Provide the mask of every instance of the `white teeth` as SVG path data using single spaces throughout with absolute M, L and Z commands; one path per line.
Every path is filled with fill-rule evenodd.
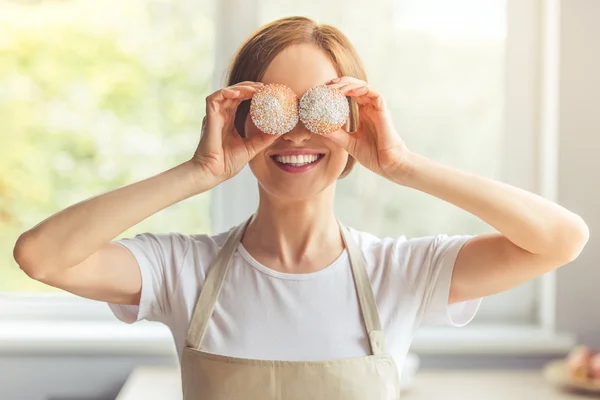
M 318 155 L 314 154 L 310 155 L 275 155 L 275 160 L 281 163 L 290 165 L 295 166 L 300 166 L 312 163 L 318 159 Z

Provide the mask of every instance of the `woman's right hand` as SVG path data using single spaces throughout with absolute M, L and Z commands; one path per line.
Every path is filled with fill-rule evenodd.
M 263 133 L 248 139 L 241 137 L 234 125 L 236 110 L 241 102 L 250 99 L 264 83 L 246 81 L 218 90 L 206 98 L 206 115 L 203 120 L 201 138 L 198 146 L 191 160 L 200 170 L 203 174 L 207 174 L 215 185 L 233 177 L 258 153 L 274 142 L 277 136 Z

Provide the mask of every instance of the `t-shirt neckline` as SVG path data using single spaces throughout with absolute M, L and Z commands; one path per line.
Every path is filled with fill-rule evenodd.
M 347 265 L 348 257 L 347 249 L 344 249 L 342 253 L 331 263 L 327 266 L 317 271 L 306 273 L 289 273 L 277 271 L 265 266 L 256 260 L 245 248 L 241 242 L 239 242 L 237 250 L 241 255 L 249 264 L 260 272 L 267 274 L 280 279 L 293 280 L 306 280 L 317 279 L 333 273 L 344 265 Z

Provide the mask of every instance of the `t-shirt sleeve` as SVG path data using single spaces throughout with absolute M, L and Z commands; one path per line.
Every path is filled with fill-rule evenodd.
M 463 326 L 472 321 L 481 303 L 481 298 L 452 304 L 448 303 L 451 281 L 455 263 L 458 253 L 467 241 L 474 236 L 468 235 L 455 235 L 451 236 L 443 235 L 422 237 L 406 240 L 401 247 L 403 259 L 401 263 L 405 278 L 413 290 L 418 302 L 417 323 L 421 325 L 440 325 Z
M 136 258 L 141 273 L 142 281 L 141 296 L 139 305 L 125 305 L 108 303 L 109 307 L 117 318 L 123 322 L 131 323 L 143 320 L 156 321 L 167 323 L 166 317 L 170 309 L 171 296 L 189 244 L 186 236 L 178 233 L 161 234 L 141 233 L 132 238 L 125 238 L 114 241 L 127 248 Z

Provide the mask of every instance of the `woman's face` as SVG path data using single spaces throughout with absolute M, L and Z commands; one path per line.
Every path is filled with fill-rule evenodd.
M 309 198 L 332 186 L 344 169 L 348 160 L 348 153 L 325 137 L 310 132 L 300 121 L 293 130 L 281 136 L 270 146 L 256 156 L 249 164 L 263 190 L 271 195 L 292 200 L 300 200 Z M 302 44 L 290 46 L 276 56 L 267 69 L 262 80 L 264 84 L 277 83 L 285 85 L 292 89 L 299 98 L 311 87 L 321 85 L 338 76 L 333 64 L 324 52 L 314 45 Z M 246 137 L 262 134 L 248 115 L 245 122 Z

